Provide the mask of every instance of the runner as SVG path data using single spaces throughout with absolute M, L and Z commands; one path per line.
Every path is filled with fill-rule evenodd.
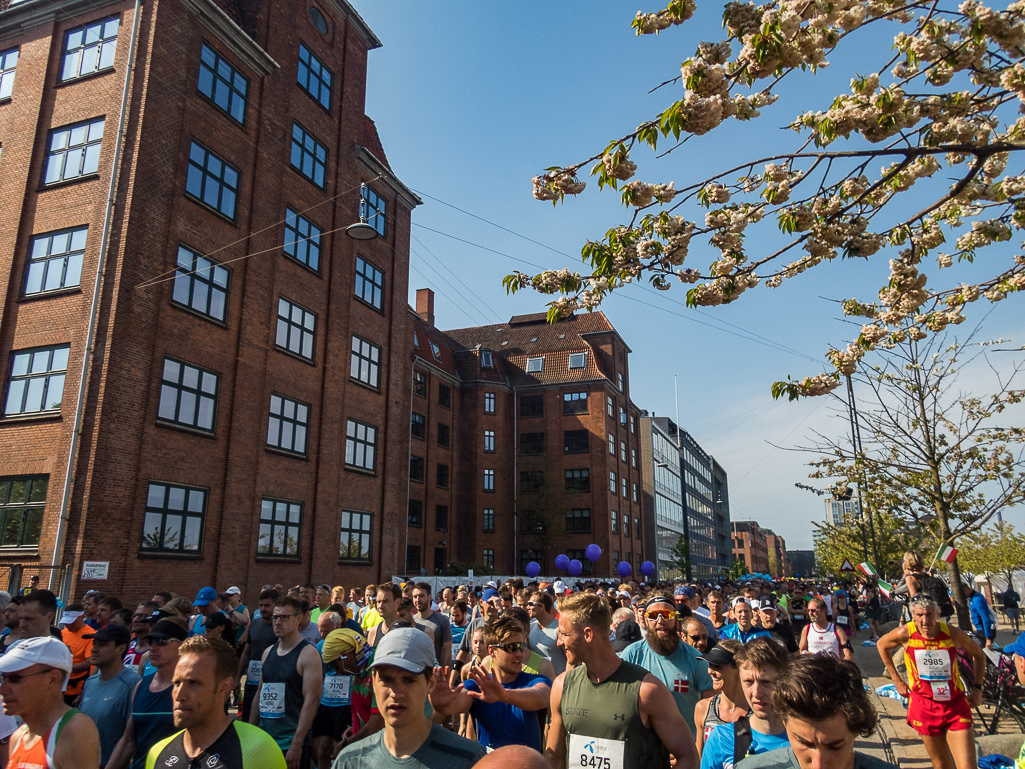
M 646 670 L 616 657 L 609 640 L 611 613 L 608 606 L 600 597 L 581 592 L 560 599 L 559 644 L 565 651 L 571 669 L 557 677 L 552 688 L 551 717 L 545 754 L 552 766 L 574 768 L 592 764 L 584 750 L 594 749 L 593 756 L 610 769 L 669 769 L 671 754 L 680 769 L 691 769 L 697 765 L 697 754 L 692 734 L 665 685 Z
M 324 674 L 321 700 L 311 728 L 313 755 L 313 764 L 319 769 L 329 769 L 336 745 L 342 742 L 346 731 L 352 723 L 350 700 L 352 676 L 335 673 L 334 667 L 324 663 Z M 319 615 L 318 626 L 322 639 L 316 647 L 322 655 L 324 644 L 331 632 L 340 629 L 342 623 L 341 614 L 329 610 Z
M 748 714 L 749 710 L 741 683 L 735 655 L 743 648 L 743 644 L 733 639 L 724 639 L 702 657 L 707 662 L 709 674 L 713 681 L 714 695 L 709 699 L 702 699 L 695 705 L 694 716 L 696 727 L 695 735 L 698 752 L 702 754 L 705 741 L 716 726 L 735 723 Z
M 734 723 L 717 726 L 708 736 L 701 755 L 701 769 L 730 769 L 747 756 L 773 751 L 788 744 L 786 733 L 781 720 L 772 703 L 772 693 L 776 679 L 785 668 L 790 658 L 780 644 L 770 638 L 758 638 L 736 651 L 735 656 L 742 688 L 751 714 Z
M 377 590 L 376 605 L 377 611 L 381 619 L 378 624 L 370 629 L 367 637 L 370 645 L 376 647 L 390 629 L 392 624 L 398 619 L 398 605 L 403 597 L 401 587 L 393 582 L 379 584 Z
M 504 616 L 484 627 L 485 641 L 492 660 L 491 673 L 480 664 L 471 670 L 470 680 L 455 689 L 451 687 L 442 669 L 437 671 L 439 677 L 430 694 L 430 702 L 437 712 L 444 716 L 470 712 L 477 725 L 477 740 L 486 748 L 492 749 L 512 744 L 527 745 L 537 750 L 541 749 L 541 731 L 535 712 L 547 709 L 551 688 L 551 678 L 523 670 L 524 651 L 526 647 L 523 623 L 512 616 Z
M 432 629 L 435 648 L 436 658 L 440 664 L 447 667 L 453 656 L 452 652 L 453 638 L 450 619 L 439 611 L 432 610 L 431 585 L 425 581 L 416 584 L 413 593 L 413 599 L 416 609 L 416 619 Z
M 754 614 L 751 605 L 745 600 L 741 599 L 734 603 L 732 612 L 736 621 L 732 624 L 726 625 L 718 630 L 720 639 L 731 638 L 746 643 L 756 638 L 769 636 L 769 632 L 753 625 Z
M 975 766 L 976 757 L 971 708 L 980 705 L 982 697 L 982 683 L 975 684 L 970 696 L 966 697 L 957 668 L 957 649 L 962 649 L 971 655 L 974 661 L 975 682 L 982 682 L 987 658 L 981 648 L 961 630 L 938 619 L 939 607 L 931 597 L 923 593 L 916 596 L 910 603 L 912 621 L 891 631 L 878 641 L 877 650 L 899 694 L 909 698 L 907 720 L 909 725 L 921 735 L 935 769 L 950 769 Z M 894 651 L 901 646 L 905 648 L 905 662 L 909 679 L 907 683 L 901 678 L 892 659 Z
M 566 668 L 566 658 L 565 651 L 557 644 L 558 630 L 558 620 L 553 613 L 554 605 L 553 596 L 545 590 L 533 591 L 527 607 L 531 617 L 531 628 L 528 640 L 531 649 L 551 660 L 556 675 L 563 673 Z
M 371 664 L 375 697 L 384 719 L 384 730 L 343 749 L 336 759 L 335 766 L 347 769 L 382 769 L 386 767 L 402 767 L 406 769 L 468 769 L 486 754 L 485 749 L 479 744 L 458 736 L 430 720 L 423 712 L 435 673 L 433 644 L 426 634 L 411 628 L 397 628 L 386 634 L 380 641 Z
M 160 607 L 153 601 L 144 601 L 139 604 L 132 618 L 130 629 L 133 636 L 123 659 L 124 666 L 137 672 L 139 665 L 149 648 L 149 634 L 156 621 L 162 617 L 153 617 Z
M 59 623 L 62 627 L 61 636 L 63 641 L 72 652 L 73 668 L 64 694 L 66 704 L 73 705 L 81 693 L 83 685 L 90 673 L 90 660 L 93 642 L 91 637 L 95 631 L 85 625 L 82 604 L 70 604 L 60 617 Z
M 3 699 L 3 710 L 6 715 L 20 717 L 25 723 L 11 736 L 8 769 L 93 769 L 99 766 L 100 744 L 97 729 L 90 718 L 64 703 L 62 690 L 72 670 L 72 654 L 62 642 L 53 637 L 38 637 L 19 642 L 0 658 L 0 695 Z
M 234 719 L 226 712 L 225 703 L 235 684 L 236 658 L 233 647 L 221 638 L 194 636 L 182 644 L 173 680 L 173 722 L 181 731 L 157 743 L 149 752 L 145 769 L 163 769 L 176 766 L 209 769 L 285 769 L 285 760 L 273 739 L 260 729 L 242 721 Z
M 832 621 L 839 629 L 843 630 L 849 640 L 856 637 L 858 628 L 855 614 L 853 608 L 848 601 L 848 593 L 844 590 L 838 590 L 834 597 L 834 601 L 832 617 Z
M 83 688 L 80 710 L 93 720 L 99 731 L 101 755 L 100 766 L 106 766 L 119 740 L 124 733 L 131 710 L 131 699 L 136 686 L 141 680 L 133 667 L 125 667 L 124 660 L 132 634 L 126 627 L 113 625 L 102 630 L 91 632 L 91 664 L 98 671 L 86 680 Z
M 263 654 L 277 639 L 273 629 L 272 616 L 274 604 L 280 596 L 274 588 L 266 588 L 260 592 L 257 612 L 250 623 L 247 638 L 239 664 L 237 677 L 240 681 L 245 675 L 245 686 L 243 692 L 243 701 L 239 717 L 249 722 L 261 676 Z
M 828 620 L 828 612 L 825 602 L 820 598 L 809 599 L 807 606 L 808 617 L 812 620 L 802 631 L 799 647 L 802 654 L 821 654 L 828 653 L 838 657 L 842 655 L 845 660 L 853 662 L 853 653 L 849 640 L 844 632 Z
M 620 655 L 624 661 L 639 665 L 664 683 L 672 694 L 678 708 L 689 728 L 694 731 L 694 711 L 698 700 L 711 697 L 713 693 L 713 682 L 708 673 L 708 666 L 694 646 L 681 642 L 676 615 L 676 607 L 672 599 L 664 595 L 657 595 L 646 603 L 645 613 L 649 628 L 646 639 L 632 644 Z
M 337 749 L 343 748 L 381 730 L 384 725 L 383 718 L 372 702 L 372 681 L 369 667 L 373 660 L 374 652 L 362 635 L 346 628 L 330 632 L 324 642 L 322 653 L 324 664 L 337 675 L 351 677 L 350 704 L 352 719 L 351 725 L 347 728 Z
M 758 611 L 761 621 L 761 627 L 769 633 L 772 638 L 785 647 L 789 654 L 796 655 L 799 651 L 799 645 L 792 631 L 789 627 L 778 622 L 778 608 L 770 598 L 764 598 L 759 601 Z
M 284 754 L 288 769 L 297 769 L 305 764 L 304 756 L 310 752 L 307 740 L 321 697 L 323 677 L 322 662 L 314 647 L 300 636 L 299 625 L 305 614 L 305 603 L 301 600 L 287 595 L 276 600 L 272 617 L 277 642 L 265 650 L 262 659 L 261 682 L 256 698 L 258 706 L 250 712 L 250 723 L 258 725 L 272 737 Z
M 785 749 L 772 751 L 745 759 L 738 764 L 738 769 L 795 769 L 807 767 L 827 767 L 831 769 L 896 769 L 895 765 L 854 751 L 854 743 L 857 736 L 870 737 L 874 733 L 877 717 L 857 667 L 830 655 L 810 655 L 791 661 L 775 681 L 772 698 L 775 709 L 784 723 L 790 744 Z

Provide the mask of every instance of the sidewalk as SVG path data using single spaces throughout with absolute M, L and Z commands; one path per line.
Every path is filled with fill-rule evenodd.
M 867 678 L 870 694 L 879 715 L 879 723 L 875 734 L 856 743 L 856 750 L 892 763 L 903 769 L 931 769 L 932 765 L 920 736 L 906 724 L 906 710 L 898 700 L 877 695 L 874 689 L 891 683 L 875 646 L 865 647 L 860 644 L 870 636 L 864 629 L 853 642 L 855 660 Z M 982 737 L 977 740 L 981 755 L 1000 754 L 1016 759 L 1025 735 L 996 735 Z M 1008 624 L 999 624 L 996 643 L 1001 646 L 1012 643 L 1017 636 Z M 898 625 L 894 622 L 884 624 L 883 629 L 887 632 Z

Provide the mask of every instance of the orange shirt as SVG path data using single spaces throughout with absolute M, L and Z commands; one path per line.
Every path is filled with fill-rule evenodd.
M 73 658 L 73 665 L 77 666 L 84 662 L 88 662 L 91 656 L 93 640 L 84 638 L 85 635 L 91 635 L 97 631 L 84 624 L 78 631 L 71 631 L 66 627 L 62 628 L 62 640 L 70 648 Z M 66 690 L 66 694 L 73 695 L 81 693 L 85 681 L 89 674 L 89 669 L 82 672 L 73 673 Z

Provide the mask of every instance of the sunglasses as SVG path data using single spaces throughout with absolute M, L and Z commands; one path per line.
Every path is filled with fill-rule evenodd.
M 654 609 L 646 612 L 646 617 L 650 620 L 656 620 L 660 618 L 665 620 L 676 619 L 676 612 L 666 609 Z
M 283 614 L 281 615 L 272 615 L 271 619 L 272 623 L 275 622 L 283 622 L 293 617 L 300 616 L 297 614 Z
M 171 643 L 181 643 L 181 641 L 177 639 L 171 638 L 162 638 L 158 639 L 151 639 L 151 645 L 163 647 Z
M 687 634 L 687 637 L 691 640 L 695 642 L 702 642 L 708 640 L 708 634 L 697 635 Z
M 9 673 L 0 675 L 0 682 L 4 682 L 14 684 L 18 684 L 25 678 L 45 674 L 51 672 L 50 669 L 29 674 Z
M 492 645 L 493 648 L 500 649 L 508 653 L 513 654 L 524 651 L 526 644 L 523 642 L 516 642 L 512 643 L 500 644 Z

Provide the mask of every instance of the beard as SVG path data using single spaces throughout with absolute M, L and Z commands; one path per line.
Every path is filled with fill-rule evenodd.
M 674 628 L 667 631 L 665 636 L 659 636 L 657 630 L 653 629 L 648 632 L 646 639 L 652 650 L 661 656 L 669 656 L 677 650 L 681 640 L 677 629 Z

